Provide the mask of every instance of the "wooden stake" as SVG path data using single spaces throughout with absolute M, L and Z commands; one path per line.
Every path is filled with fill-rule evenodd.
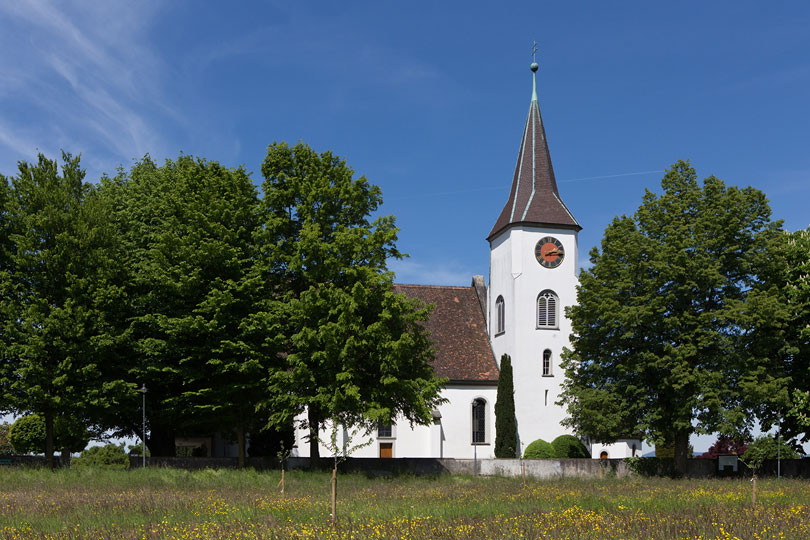
M 753 475 L 752 482 L 753 483 L 752 488 L 752 507 L 756 508 L 756 496 L 757 478 L 756 471 Z
M 336 501 L 337 479 L 337 469 L 335 468 L 332 472 L 331 487 L 332 485 L 331 496 L 331 522 L 333 526 L 336 521 Z
M 281 494 L 284 495 L 285 489 L 285 471 L 283 467 L 281 470 L 281 478 L 278 484 L 277 483 L 277 487 L 281 486 Z

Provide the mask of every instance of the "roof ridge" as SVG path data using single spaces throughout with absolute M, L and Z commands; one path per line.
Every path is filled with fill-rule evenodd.
M 418 287 L 435 288 L 458 289 L 473 289 L 472 286 L 445 285 L 438 285 L 416 284 L 394 283 L 395 286 L 406 287 Z

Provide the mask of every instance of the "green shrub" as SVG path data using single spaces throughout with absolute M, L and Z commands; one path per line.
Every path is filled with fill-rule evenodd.
M 569 458 L 589 458 L 591 457 L 587 449 L 579 439 L 572 435 L 565 434 L 558 437 L 551 442 L 554 452 L 556 458 L 564 459 Z
M 142 456 L 143 452 L 143 448 L 144 448 L 142 444 L 138 443 L 139 444 L 132 444 L 127 447 L 127 454 L 132 455 Z M 146 447 L 146 457 L 151 457 L 151 453 L 148 447 Z
M 537 439 L 527 446 L 524 452 L 524 458 L 529 459 L 542 459 L 555 458 L 554 450 L 551 444 L 541 439 Z
M 40 453 L 44 452 L 46 433 L 44 420 L 38 414 L 32 414 L 18 418 L 11 426 L 9 433 L 9 441 L 15 452 L 19 454 L 36 453 Z
M 119 445 L 111 444 L 100 446 L 91 447 L 84 450 L 79 457 L 73 460 L 73 467 L 89 467 L 107 469 L 129 469 L 129 457 L 125 449 L 124 442 Z
M 31 453 L 44 453 L 45 449 L 46 433 L 45 421 L 43 417 L 37 414 L 31 414 L 17 419 L 11 427 L 9 434 L 9 441 L 15 452 L 22 454 Z M 54 422 L 54 449 L 62 452 L 66 447 L 69 452 L 77 452 L 83 450 L 89 441 L 89 433 L 81 421 L 71 418 L 57 417 Z

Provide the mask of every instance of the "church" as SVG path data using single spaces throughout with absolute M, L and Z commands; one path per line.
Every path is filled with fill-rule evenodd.
M 563 201 L 558 190 L 537 97 L 536 84 L 537 63 L 532 63 L 532 94 L 508 198 L 487 239 L 490 245 L 489 287 L 482 276 L 473 276 L 470 287 L 396 284 L 396 292 L 436 305 L 427 324 L 436 350 L 434 366 L 437 376 L 449 379 L 442 394 L 447 401 L 433 411 L 432 425 L 411 427 L 407 420 L 379 426 L 369 442 L 366 433 L 339 432 L 337 445 L 355 445 L 364 440 L 369 443 L 350 454 L 354 457 L 494 458 L 495 425 L 494 408 L 496 400 L 500 358 L 507 353 L 513 361 L 515 409 L 520 453 L 535 439 L 550 441 L 572 431 L 561 424 L 566 410 L 557 403 L 565 375 L 559 364 L 563 348 L 569 346 L 570 324 L 563 312 L 576 301 L 579 223 Z M 586 442 L 594 458 L 622 458 L 640 454 L 642 441 L 627 439 L 608 445 Z M 296 428 L 293 456 L 309 456 L 308 430 Z M 332 455 L 330 450 L 322 445 L 321 456 Z M 321 433 L 322 440 L 330 440 L 329 432 Z

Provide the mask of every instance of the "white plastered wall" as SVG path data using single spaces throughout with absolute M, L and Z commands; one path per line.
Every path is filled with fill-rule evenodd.
M 565 308 L 576 303 L 577 268 L 578 255 L 577 232 L 571 229 L 515 226 L 509 228 L 491 242 L 488 325 L 494 354 L 499 365 L 503 353 L 511 355 L 514 377 L 516 414 L 521 451 L 530 443 L 539 438 L 550 442 L 559 435 L 572 432 L 560 424 L 565 416 L 565 408 L 556 405 L 564 378 L 560 363 L 563 347 L 569 347 L 570 321 L 564 316 Z M 559 298 L 558 329 L 537 329 L 537 296 L 546 289 L 552 290 Z M 565 258 L 558 268 L 548 269 L 540 265 L 535 258 L 535 245 L 544 236 L 553 236 L 561 242 L 565 251 Z M 505 332 L 496 334 L 497 315 L 495 311 L 497 296 L 503 296 L 505 307 Z M 542 356 L 545 349 L 551 350 L 552 369 L 551 376 L 542 376 Z
M 441 395 L 449 401 L 436 409 L 442 417 L 436 419 L 432 425 L 411 427 L 407 421 L 399 419 L 393 427 L 393 434 L 391 438 L 377 439 L 376 430 L 369 435 L 342 429 L 338 430 L 338 443 L 341 447 L 346 441 L 346 435 L 350 436 L 352 446 L 361 441 L 372 440 L 370 444 L 353 452 L 350 457 L 380 457 L 380 443 L 392 443 L 393 457 L 404 457 L 489 458 L 494 457 L 494 447 L 495 427 L 494 408 L 497 391 L 495 386 L 449 384 L 443 391 Z M 472 445 L 472 402 L 479 397 L 486 401 L 486 444 Z M 307 418 L 304 412 L 296 418 L 295 445 L 292 456 L 305 457 L 309 456 L 309 444 L 306 430 L 299 427 L 302 421 Z M 319 433 L 322 440 L 330 441 L 331 424 Z M 320 453 L 323 458 L 333 455 L 325 445 L 320 445 Z
M 601 456 L 602 452 L 607 452 L 607 458 L 613 459 L 617 458 L 638 457 L 642 457 L 642 442 L 638 439 L 621 439 L 614 443 L 610 444 L 593 443 L 591 446 L 591 457 L 598 460 Z

